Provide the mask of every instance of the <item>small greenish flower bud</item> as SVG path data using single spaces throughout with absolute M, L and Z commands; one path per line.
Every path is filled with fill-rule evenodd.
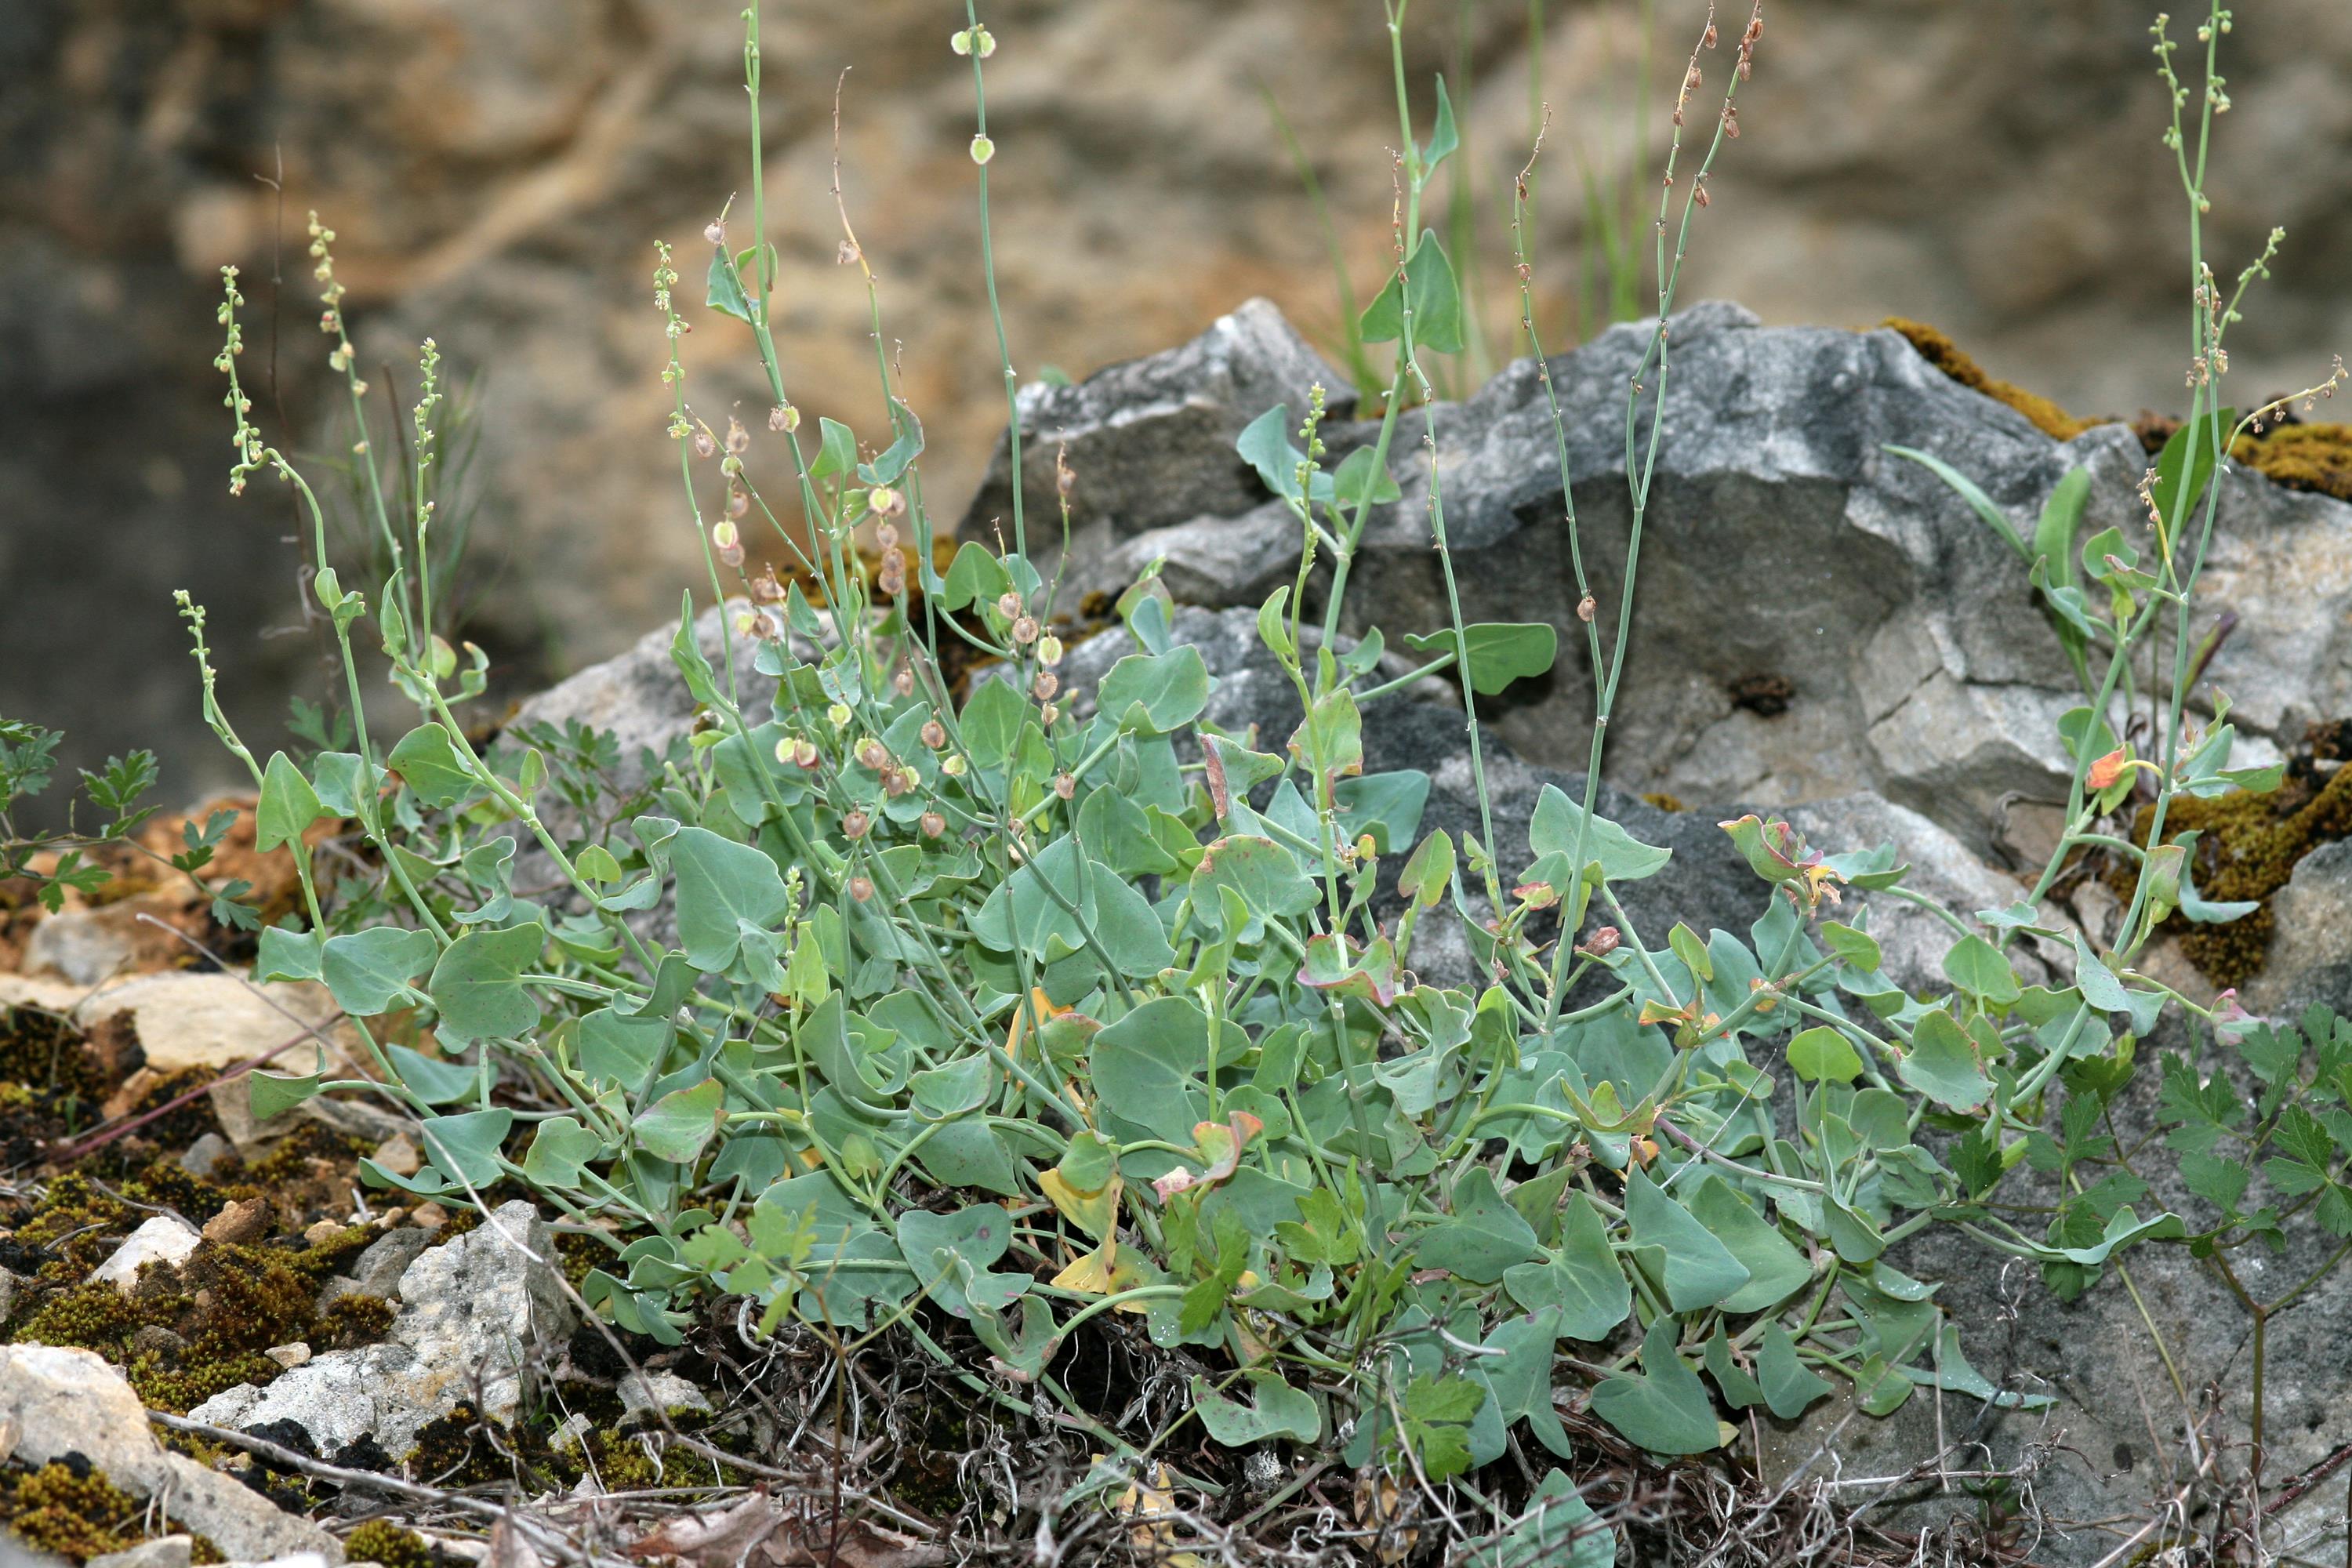
M 828 706 L 827 714 L 828 721 L 837 729 L 845 728 L 854 718 L 854 712 L 848 706 L 837 702 Z
M 724 552 L 738 547 L 740 543 L 740 533 L 734 522 L 724 518 L 712 525 L 710 531 L 713 544 L 718 550 Z
M 965 774 L 968 765 L 965 758 L 960 753 L 951 753 L 943 759 L 940 765 L 942 772 L 950 776 L 961 778 Z
M 986 165 L 992 157 L 994 150 L 992 141 L 985 135 L 975 135 L 971 140 L 970 150 L 971 159 L 976 164 Z
M 1039 663 L 1049 668 L 1058 665 L 1065 654 L 1065 646 L 1059 637 L 1048 633 L 1041 638 L 1037 646 L 1036 653 Z

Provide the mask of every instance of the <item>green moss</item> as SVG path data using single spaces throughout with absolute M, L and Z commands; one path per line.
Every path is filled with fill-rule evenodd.
M 0 1519 L 15 1535 L 36 1548 L 77 1561 L 128 1549 L 148 1539 L 187 1531 L 183 1526 L 135 1500 L 84 1460 L 72 1464 L 56 1461 L 37 1468 L 17 1465 L 0 1471 Z M 226 1557 L 208 1537 L 194 1535 L 191 1553 L 195 1563 L 220 1563 Z
M 380 1237 L 382 1233 L 368 1226 L 349 1226 L 288 1256 L 288 1266 L 315 1285 L 321 1284 L 331 1276 L 349 1271 L 347 1267 Z
M 352 1348 L 378 1342 L 391 1330 L 395 1310 L 383 1297 L 355 1293 L 341 1296 L 320 1311 L 319 1321 L 325 1348 L 339 1349 Z
M 8 1498 L 10 1529 L 27 1542 L 52 1552 L 79 1560 L 119 1550 L 144 1537 L 136 1529 L 141 1510 L 136 1503 L 100 1472 L 84 1466 L 80 1474 L 62 1463 L 53 1462 L 17 1479 Z
M 2049 399 L 1989 375 L 1945 333 L 1929 325 L 1900 318 L 1890 318 L 1882 324 L 1905 337 L 1923 357 L 1948 377 L 2015 409 L 2056 440 L 2071 440 L 2098 422 L 2077 418 Z
M 2184 954 L 2218 986 L 2238 986 L 2261 970 L 2276 921 L 2269 899 L 2289 880 L 2299 859 L 2319 845 L 2352 836 L 2352 766 L 2338 768 L 2324 784 L 2287 787 L 2268 795 L 2236 792 L 2209 801 L 2177 797 L 2167 814 L 2167 837 L 2184 828 L 2200 830 L 2194 875 L 2198 892 L 2215 901 L 2255 900 L 2261 906 L 2243 919 L 2223 925 L 2195 925 L 2175 917 L 2168 929 L 2178 933 Z M 2145 846 L 2152 821 L 2153 806 L 2143 808 L 2135 822 L 2133 840 Z M 2127 868 L 2118 874 L 2118 884 L 2128 898 L 2132 877 Z
M 128 1339 L 146 1320 L 130 1300 L 110 1283 L 76 1285 L 53 1294 L 14 1330 L 13 1341 L 86 1349 L 120 1363 L 123 1358 Z
M 268 1190 L 300 1182 L 310 1175 L 310 1161 L 316 1159 L 348 1167 L 369 1148 L 363 1140 L 352 1139 L 315 1121 L 305 1121 L 298 1124 L 265 1158 L 248 1167 L 246 1179 L 259 1188 Z
M 40 1279 L 62 1284 L 78 1283 L 103 1260 L 138 1222 L 129 1206 L 101 1193 L 85 1177 L 69 1172 L 51 1181 L 43 1198 L 13 1238 L 22 1246 L 56 1252 L 57 1258 L 39 1270 Z
M 421 1535 L 382 1520 L 372 1520 L 361 1524 L 343 1539 L 346 1561 L 376 1563 L 386 1568 L 436 1568 L 436 1553 Z

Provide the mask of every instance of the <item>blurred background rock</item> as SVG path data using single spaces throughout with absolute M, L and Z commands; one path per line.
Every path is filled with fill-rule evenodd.
M 468 625 L 509 694 L 616 649 L 674 608 L 701 563 L 680 504 L 648 278 L 656 237 L 676 243 L 698 301 L 705 224 L 746 178 L 737 7 L 714 0 L 8 0 L 0 28 L 0 713 L 66 726 L 74 762 L 151 743 L 182 798 L 229 776 L 202 723 L 169 592 L 184 585 L 208 605 L 231 710 L 257 748 L 275 745 L 289 693 L 324 691 L 317 637 L 300 630 L 292 498 L 267 482 L 231 501 L 214 314 L 221 263 L 246 268 L 248 384 L 269 437 L 312 453 L 341 450 L 301 232 L 311 206 L 332 226 L 374 400 L 414 397 L 415 341 L 429 332 L 478 399 Z M 1866 326 L 1899 313 L 1949 330 L 1990 369 L 2087 414 L 2127 415 L 2179 400 L 2184 249 L 2143 0 L 1794 0 L 1776 6 L 1683 294 L 1735 296 L 1770 321 Z M 1250 294 L 1268 294 L 1339 358 L 1339 307 L 1324 235 L 1270 103 L 1304 142 L 1360 296 L 1376 287 L 1387 253 L 1394 109 L 1376 0 L 1002 0 L 988 7 L 996 251 L 1017 367 L 1073 374 L 1181 342 Z M 928 489 L 941 516 L 959 514 L 1003 419 L 999 374 L 976 261 L 969 68 L 946 47 L 962 8 L 939 0 L 795 1 L 766 12 L 769 222 L 785 265 L 775 320 L 794 398 L 878 428 L 863 291 L 829 199 L 835 80 L 847 66 L 840 152 L 852 221 L 882 281 L 886 333 L 930 438 Z M 1648 208 L 1655 185 L 1634 183 L 1637 83 L 1652 83 L 1638 147 L 1654 173 L 1669 91 L 1704 7 L 1658 0 L 1645 67 L 1640 0 L 1418 0 L 1405 42 L 1415 95 L 1444 70 L 1465 119 L 1465 216 L 1477 232 L 1488 332 L 1508 353 L 1507 181 L 1526 157 L 1534 95 L 1555 112 L 1537 186 L 1537 286 L 1550 347 L 1568 348 L 1622 302 L 1586 194 Z M 2280 223 L 2289 243 L 2235 342 L 2248 395 L 2302 385 L 2352 341 L 2352 7 L 2340 0 L 2267 0 L 2239 8 L 2212 235 L 2226 276 Z M 767 406 L 744 336 L 708 317 L 686 348 L 698 412 Z

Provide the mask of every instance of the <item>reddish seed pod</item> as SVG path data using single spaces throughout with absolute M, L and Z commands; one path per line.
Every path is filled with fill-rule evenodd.
M 894 551 L 899 542 L 899 534 L 895 525 L 886 521 L 877 525 L 875 537 L 877 547 L 884 552 Z
M 1024 609 L 1023 600 L 1017 593 L 1009 590 L 997 600 L 997 607 L 1001 615 L 1009 619 L 1020 616 Z
M 842 822 L 843 832 L 846 837 L 853 841 L 862 839 L 870 829 L 871 818 L 863 809 L 854 809 L 844 816 Z
M 698 428 L 693 435 L 692 442 L 695 452 L 699 457 L 707 458 L 714 455 L 717 449 L 717 442 L 707 428 Z
M 890 759 L 887 750 L 879 740 L 869 738 L 861 744 L 857 752 L 858 761 L 867 768 L 878 772 L 889 765 Z
M 848 891 L 854 900 L 862 903 L 870 900 L 874 893 L 874 886 L 870 879 L 863 876 L 855 876 L 848 882 Z
M 1024 615 L 1014 620 L 1011 631 L 1012 639 L 1018 645 L 1025 646 L 1036 640 L 1042 630 L 1034 616 Z
M 1041 710 L 1041 721 L 1048 729 L 1055 722 L 1060 715 L 1060 710 L 1056 705 L 1047 701 Z
M 946 744 L 947 735 L 943 726 L 937 719 L 925 721 L 919 731 L 920 740 L 928 747 L 936 751 Z
M 1038 673 L 1033 683 L 1033 693 L 1041 701 L 1050 700 L 1056 695 L 1059 684 L 1058 677 L 1049 670 L 1043 670 Z
M 720 222 L 715 220 L 707 226 L 703 232 L 707 240 L 715 246 L 722 246 L 726 238 L 725 226 Z
M 1576 951 L 1595 958 L 1604 957 L 1616 950 L 1622 940 L 1621 932 L 1614 926 L 1601 926 L 1594 931 Z
M 815 770 L 821 763 L 821 754 L 815 744 L 805 737 L 795 742 L 793 762 L 804 770 Z
M 884 784 L 887 796 L 895 799 L 908 794 L 915 787 L 918 781 L 911 769 L 895 768 L 884 774 Z
M 1075 794 L 1076 783 L 1075 777 L 1067 772 L 1057 773 L 1054 781 L 1054 791 L 1058 797 L 1066 801 L 1072 799 Z
M 730 416 L 725 444 L 730 454 L 740 455 L 749 449 L 750 437 L 738 419 Z
M 902 667 L 893 678 L 893 687 L 897 693 L 902 696 L 911 694 L 915 682 L 914 673 L 910 668 Z
M 925 837 L 937 838 L 945 831 L 946 824 L 944 816 L 934 811 L 924 813 L 919 821 L 919 829 Z

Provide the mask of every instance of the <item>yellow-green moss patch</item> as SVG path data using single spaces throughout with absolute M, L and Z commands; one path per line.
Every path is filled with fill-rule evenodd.
M 2173 918 L 2183 952 L 2216 985 L 2241 985 L 2260 971 L 2277 921 L 2269 899 L 2290 879 L 2299 859 L 2321 844 L 2352 836 L 2352 766 L 2339 767 L 2323 785 L 2297 787 L 2292 784 L 2271 795 L 2237 792 L 2207 801 L 2178 796 L 2168 810 L 2167 839 L 2181 829 L 2200 829 L 2194 873 L 2199 894 L 2217 901 L 2255 900 L 2261 906 L 2242 919 L 2222 925 L 2197 925 Z M 2134 841 L 2146 844 L 2154 812 L 2144 806 L 2134 824 Z M 2121 884 L 2128 890 L 2128 872 Z

